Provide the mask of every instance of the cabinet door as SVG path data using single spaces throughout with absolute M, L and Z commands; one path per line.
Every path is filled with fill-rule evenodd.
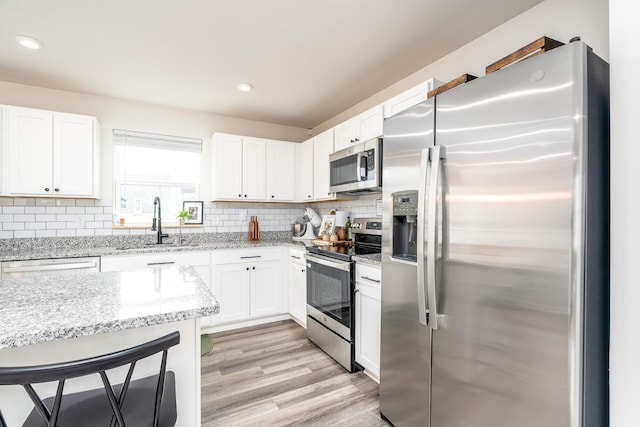
M 212 183 L 213 199 L 234 200 L 238 200 L 243 198 L 243 145 L 241 136 L 224 134 L 215 134 L 213 138 L 213 161 L 214 169 L 212 173 Z
M 383 110 L 381 104 L 357 116 L 357 142 L 363 142 L 377 137 L 381 137 L 383 133 Z
M 380 351 L 380 339 L 381 299 L 381 294 L 380 287 L 367 285 L 360 283 L 356 283 L 356 361 L 362 365 L 373 378 L 379 379 Z
M 333 153 L 334 142 L 333 139 L 333 131 L 331 130 L 321 134 L 314 138 L 313 145 L 314 169 L 314 200 L 326 200 L 335 198 L 335 194 L 329 191 L 330 185 L 330 174 L 329 155 Z
M 220 305 L 220 313 L 212 317 L 215 324 L 245 320 L 250 317 L 250 283 L 251 275 L 249 271 L 250 266 L 243 263 L 240 264 L 216 265 L 214 270 L 213 293 Z
M 265 262 L 252 263 L 251 268 L 251 317 L 257 317 L 274 314 L 282 313 L 282 266 L 281 261 L 269 261 Z
M 266 147 L 265 140 L 256 138 L 243 137 L 243 154 L 242 152 L 243 162 L 242 174 L 243 182 L 243 200 L 265 200 L 266 196 L 266 185 L 265 181 L 266 175 Z
M 267 201 L 293 201 L 295 196 L 294 191 L 294 179 L 295 145 L 289 142 L 275 141 L 269 140 L 266 146 L 266 189 Z
M 314 194 L 314 166 L 313 139 L 310 139 L 302 143 L 295 145 L 295 201 L 300 202 L 310 201 L 313 200 Z
M 94 153 L 95 147 L 95 119 L 91 117 L 59 113 L 54 113 L 53 118 L 53 189 L 54 195 L 69 196 L 94 196 L 94 168 L 98 167 Z
M 296 262 L 289 262 L 289 313 L 296 321 L 306 327 L 306 265 Z
M 52 128 L 53 124 L 53 114 L 47 111 L 10 107 L 7 112 L 8 125 L 7 132 L 7 157 L 4 162 L 8 169 L 7 178 L 7 194 L 53 195 L 52 185 L 53 177 L 53 156 L 52 152 L 53 142 Z
M 353 119 L 350 119 L 336 126 L 334 129 L 335 135 L 334 133 L 335 138 L 334 142 L 335 146 L 334 151 L 338 151 L 348 147 L 356 142 L 358 128 L 357 121 Z
M 384 119 L 390 117 L 414 105 L 427 99 L 427 95 L 430 89 L 430 80 L 412 88 L 386 101 L 383 106 Z

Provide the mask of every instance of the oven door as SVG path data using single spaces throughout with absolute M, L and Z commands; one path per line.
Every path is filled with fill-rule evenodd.
M 352 333 L 353 311 L 352 299 L 353 295 L 352 284 L 352 263 L 307 253 L 305 256 L 307 261 L 307 314 L 348 341 L 353 339 Z

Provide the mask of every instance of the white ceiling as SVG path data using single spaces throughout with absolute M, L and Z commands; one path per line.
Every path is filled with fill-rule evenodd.
M 0 80 L 45 87 L 128 99 L 304 128 L 314 127 L 533 6 L 542 0 L 146 0 L 116 0 L 94 1 L 62 0 L 0 0 Z M 33 52 L 17 45 L 14 40 L 15 35 L 30 35 L 44 43 L 44 49 Z M 250 93 L 239 93 L 234 86 L 241 81 L 251 82 L 256 88 Z

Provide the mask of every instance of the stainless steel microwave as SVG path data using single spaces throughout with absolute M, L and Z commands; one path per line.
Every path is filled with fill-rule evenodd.
M 330 191 L 340 193 L 380 192 L 382 188 L 382 138 L 375 138 L 370 140 L 360 143 L 336 152 L 329 156 L 330 166 Z

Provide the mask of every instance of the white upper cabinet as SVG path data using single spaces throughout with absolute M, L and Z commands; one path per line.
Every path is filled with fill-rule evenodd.
M 314 191 L 314 200 L 327 200 L 335 198 L 335 193 L 330 192 L 330 174 L 329 155 L 334 152 L 334 148 L 333 129 L 320 134 L 313 139 L 313 159 L 314 181 L 313 185 Z
M 213 161 L 212 184 L 213 200 L 231 200 L 264 201 L 266 197 L 265 170 L 266 172 L 266 143 L 264 139 L 217 133 L 213 137 Z
M 93 194 L 94 182 L 97 177 L 96 171 L 100 170 L 94 156 L 94 127 L 95 119 L 91 117 L 56 113 L 53 117 L 53 162 L 55 166 L 53 170 L 53 185 L 55 194 L 61 193 L 67 196 L 89 196 Z
M 243 178 L 243 200 L 264 200 L 266 197 L 266 185 L 265 181 L 266 167 L 266 143 L 264 139 L 243 137 L 243 156 L 242 172 Z
M 294 201 L 295 197 L 295 191 L 294 187 L 295 177 L 295 144 L 288 142 L 267 140 L 266 145 L 266 194 L 268 200 L 277 201 Z
M 335 152 L 347 148 L 353 144 L 366 141 L 373 138 L 382 136 L 383 130 L 383 109 L 381 104 L 358 115 L 353 118 L 346 121 L 334 128 L 335 132 Z
M 10 195 L 18 195 L 98 198 L 99 178 L 97 120 L 93 117 L 16 107 L 5 107 L 4 146 L 3 145 L 4 193 Z
M 442 84 L 443 83 L 435 79 L 431 79 L 395 96 L 387 101 L 383 104 L 384 118 L 388 118 L 402 111 L 427 99 L 428 92 Z
M 313 139 L 309 139 L 309 140 L 295 145 L 295 201 L 298 202 L 312 201 L 314 197 L 314 156 Z
M 223 134 L 218 133 L 213 135 L 213 158 L 212 185 L 213 199 L 240 200 L 243 196 L 243 174 L 242 136 Z

